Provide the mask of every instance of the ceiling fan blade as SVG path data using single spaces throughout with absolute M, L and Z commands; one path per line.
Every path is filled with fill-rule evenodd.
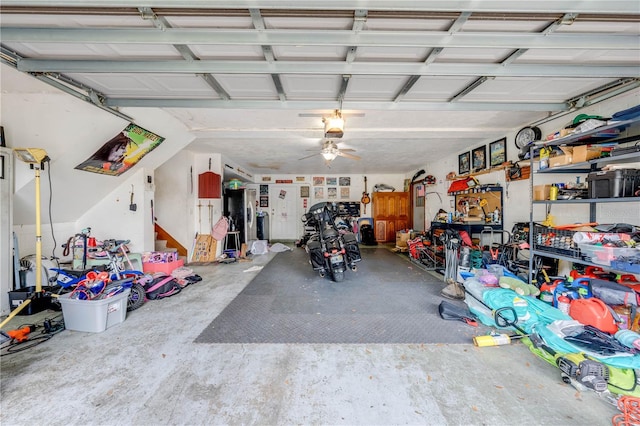
M 316 154 L 313 154 L 297 159 L 300 160 L 306 159 L 317 155 L 319 155 L 322 153 L 314 153 Z
M 354 160 L 361 160 L 361 157 L 351 154 L 343 152 L 344 151 L 339 151 L 337 154 L 337 155 Z
M 354 149 L 344 149 L 340 148 L 340 151 L 345 152 L 356 152 L 356 150 Z

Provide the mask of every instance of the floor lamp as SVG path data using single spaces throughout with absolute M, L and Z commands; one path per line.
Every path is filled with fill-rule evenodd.
M 0 329 L 30 303 L 33 297 L 35 299 L 40 298 L 44 300 L 44 296 L 42 292 L 42 258 L 41 213 L 40 186 L 40 172 L 44 167 L 44 163 L 49 161 L 49 157 L 44 149 L 34 148 L 15 148 L 13 151 L 20 160 L 30 165 L 31 169 L 35 170 L 35 190 L 36 212 L 36 281 L 35 285 L 36 289 L 32 297 L 26 300 L 22 303 L 6 318 L 0 323 Z M 45 308 L 44 304 L 40 302 L 39 306 Z
M 49 157 L 44 149 L 34 148 L 17 148 L 13 151 L 20 160 L 30 165 L 31 169 L 35 170 L 35 192 L 36 214 L 36 293 L 42 292 L 42 257 L 41 259 L 42 249 L 41 220 L 40 180 L 40 171 L 44 169 L 44 163 L 49 161 Z

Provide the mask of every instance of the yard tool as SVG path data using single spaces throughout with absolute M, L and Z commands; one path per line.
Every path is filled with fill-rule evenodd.
M 473 338 L 474 345 L 479 347 L 488 346 L 508 345 L 514 340 L 520 339 L 528 336 L 528 333 L 518 326 L 517 325 L 518 318 L 515 309 L 511 307 L 503 307 L 494 311 L 494 320 L 499 328 L 514 327 L 520 334 L 513 335 L 509 335 L 502 333 L 494 333 L 484 336 L 477 336 Z M 513 320 L 506 318 L 502 313 L 509 310 L 513 316 Z
M 10 338 L 20 343 L 26 341 L 28 338 L 29 334 L 35 330 L 34 326 L 29 325 L 19 329 L 11 330 L 6 332 L 6 335 Z
M 457 232 L 453 230 L 447 229 L 445 233 L 441 236 L 441 241 L 443 241 L 446 249 L 445 272 L 444 280 L 449 284 L 441 292 L 441 296 L 453 299 L 464 299 L 464 290 L 456 280 L 458 267 L 458 250 L 460 246 L 460 238 Z

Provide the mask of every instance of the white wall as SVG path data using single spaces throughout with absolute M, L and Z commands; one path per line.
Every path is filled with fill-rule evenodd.
M 507 184 L 503 170 L 476 176 L 481 184 L 498 183 L 504 188 L 504 203 L 503 222 L 505 230 L 511 230 L 515 222 L 529 222 L 530 190 L 528 180 L 516 181 Z M 434 175 L 437 179 L 437 185 L 427 187 L 427 193 L 433 193 L 426 196 L 426 221 L 430 222 L 440 208 L 452 212 L 453 197 L 447 195 L 447 190 L 451 182 L 444 178 L 450 172 L 458 170 L 458 156 L 461 152 L 451 156 L 437 159 L 425 166 L 426 174 Z M 640 104 L 640 90 L 634 90 L 610 100 L 571 113 L 538 126 L 541 130 L 543 137 L 564 127 L 576 116 L 582 113 L 607 117 L 616 112 Z M 599 220 L 603 223 L 610 222 L 621 222 L 639 224 L 638 215 L 639 208 L 638 203 L 619 203 L 617 204 L 601 204 L 597 206 Z M 589 218 L 589 206 L 579 204 L 568 207 L 553 206 L 551 212 L 558 224 L 587 222 Z M 575 181 L 577 175 L 567 174 L 565 175 L 539 175 L 535 177 L 535 184 Z M 507 134 L 507 160 L 518 161 L 518 151 L 514 143 L 515 134 L 520 129 L 515 129 Z M 534 220 L 539 221 L 544 220 L 546 213 L 543 206 L 536 206 L 534 212 Z M 474 145 L 467 148 L 466 152 L 478 147 Z M 585 181 L 587 175 L 583 174 L 580 181 Z M 489 145 L 494 140 L 487 140 L 485 145 Z
M 124 128 L 128 122 L 2 64 L 0 68 L 3 93 L 0 99 L 0 123 L 4 126 L 7 148 L 32 147 L 45 149 L 51 159 L 42 173 L 41 182 L 43 254 L 49 257 L 55 244 L 59 248 L 67 239 L 89 225 L 100 235 L 133 240 L 134 251 L 153 250 L 153 227 L 147 226 L 151 218 L 150 205 L 154 189 L 146 185 L 146 176 L 153 176 L 153 170 L 188 145 L 194 138 L 180 122 L 159 108 L 126 108 L 121 111 L 133 118 L 138 125 L 164 137 L 165 141 L 130 170 L 116 177 L 75 170 L 76 166 L 96 152 L 101 146 Z M 18 236 L 20 257 L 35 252 L 35 196 L 34 173 L 26 164 L 15 161 L 14 230 Z M 138 206 L 138 212 L 129 212 L 129 193 L 133 182 Z M 114 211 L 118 221 L 107 220 Z M 50 222 L 54 225 L 53 236 L 50 230 Z M 56 254 L 61 257 L 63 252 L 59 249 Z

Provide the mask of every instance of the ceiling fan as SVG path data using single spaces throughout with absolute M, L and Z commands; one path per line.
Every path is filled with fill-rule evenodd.
M 321 152 L 313 154 L 300 158 L 299 161 L 316 155 L 320 155 L 324 158 L 327 165 L 332 161 L 339 156 L 354 160 L 359 160 L 362 158 L 356 155 L 350 153 L 356 151 L 352 149 L 344 149 L 338 148 L 337 144 L 331 140 L 327 140 L 323 142 Z

